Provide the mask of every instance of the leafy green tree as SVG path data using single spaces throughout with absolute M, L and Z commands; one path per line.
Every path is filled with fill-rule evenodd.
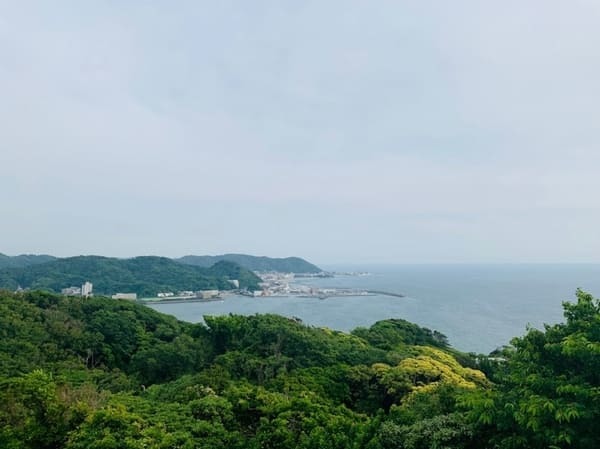
M 62 447 L 66 440 L 68 432 L 82 422 L 87 413 L 103 404 L 105 400 L 105 395 L 99 394 L 93 385 L 83 385 L 75 388 L 68 385 L 59 385 L 51 374 L 42 370 L 35 370 L 23 376 L 4 380 L 1 385 L 0 400 L 0 443 L 7 448 L 34 448 L 38 449 Z
M 377 322 L 368 329 L 360 327 L 351 332 L 356 335 L 364 339 L 374 346 L 387 350 L 393 349 L 399 345 L 428 345 L 445 348 L 449 346 L 447 337 L 438 331 L 432 331 L 401 319 L 390 319 Z
M 465 415 L 458 413 L 454 413 L 436 416 L 418 421 L 411 425 L 398 425 L 391 421 L 386 422 L 381 426 L 378 436 L 381 446 L 386 449 L 463 449 L 480 447 L 480 443 L 475 441 L 473 424 L 468 421 Z
M 164 435 L 153 432 L 151 437 L 147 437 L 148 424 L 138 416 L 125 410 L 125 407 L 110 407 L 98 411 L 89 416 L 85 421 L 71 436 L 66 448 L 71 449 L 133 449 L 160 448 L 157 442 L 163 439 Z
M 600 429 L 597 425 L 600 418 L 600 303 L 588 293 L 577 290 L 577 303 L 564 303 L 566 323 L 545 326 L 545 331 L 530 329 L 525 336 L 512 341 L 515 351 L 508 361 L 505 374 L 495 392 L 481 393 L 464 397 L 465 404 L 471 408 L 472 419 L 482 426 L 482 433 L 500 448 L 582 448 L 600 447 Z

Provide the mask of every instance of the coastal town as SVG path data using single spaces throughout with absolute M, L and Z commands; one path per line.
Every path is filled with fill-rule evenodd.
M 215 289 L 195 291 L 186 290 L 180 291 L 169 291 L 157 292 L 155 297 L 139 298 L 136 293 L 116 292 L 111 295 L 111 299 L 134 300 L 140 300 L 152 302 L 206 301 L 221 300 L 229 296 L 270 297 L 300 297 L 325 299 L 335 297 L 346 297 L 384 295 L 398 297 L 403 297 L 404 295 L 396 293 L 355 288 L 326 287 L 318 287 L 307 284 L 306 278 L 332 278 L 336 276 L 365 276 L 369 273 L 335 273 L 323 272 L 310 275 L 302 274 L 274 272 L 254 272 L 261 280 L 258 290 L 240 289 L 239 280 L 230 280 L 231 290 L 219 290 Z M 74 296 L 89 297 L 93 296 L 93 284 L 87 280 L 81 287 L 72 286 L 62 289 L 61 293 L 67 296 Z M 302 278 L 303 282 L 297 280 Z

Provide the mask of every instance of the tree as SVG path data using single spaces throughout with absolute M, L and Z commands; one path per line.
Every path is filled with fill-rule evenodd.
M 600 428 L 597 424 L 600 418 L 600 302 L 581 290 L 577 290 L 577 303 L 564 303 L 565 323 L 545 326 L 545 331 L 530 329 L 524 337 L 512 339 L 515 351 L 507 363 L 506 373 L 495 393 L 478 394 L 465 401 L 472 409 L 472 419 L 478 421 L 493 443 L 503 448 L 585 448 L 600 447 Z

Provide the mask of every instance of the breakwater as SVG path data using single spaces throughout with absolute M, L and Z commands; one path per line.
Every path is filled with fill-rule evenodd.
M 394 297 L 403 298 L 407 295 L 391 292 L 379 290 L 367 290 L 367 293 L 378 295 Z

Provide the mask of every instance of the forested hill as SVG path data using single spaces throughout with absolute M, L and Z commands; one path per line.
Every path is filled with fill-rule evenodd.
M 226 254 L 215 256 L 200 256 L 188 255 L 175 260 L 182 263 L 199 266 L 208 267 L 219 261 L 228 261 L 236 263 L 250 270 L 255 271 L 267 272 L 270 271 L 292 273 L 318 273 L 322 271 L 320 268 L 299 257 L 274 258 L 241 254 Z
M 473 369 L 474 359 L 447 348 L 444 336 L 399 319 L 380 322 L 368 329 L 358 329 L 350 334 L 305 326 L 297 320 L 272 315 L 205 317 L 206 325 L 185 323 L 132 302 L 99 298 L 67 298 L 41 292 L 11 293 L 0 291 L 0 447 L 15 449 L 226 449 L 400 449 L 500 449 L 559 448 L 586 449 L 600 447 L 600 374 L 600 306 L 598 300 L 580 291 L 575 304 L 565 303 L 565 323 L 546 327 L 544 331 L 532 329 L 494 360 L 480 357 L 477 365 L 489 375 Z
M 442 393 L 434 393 L 442 375 L 449 399 L 453 388 L 472 391 L 487 386 L 483 373 L 461 366 L 430 331 L 401 320 L 383 322 L 370 329 L 360 329 L 360 336 L 304 326 L 298 321 L 273 315 L 206 317 L 206 325 L 185 323 L 132 302 L 99 298 L 67 298 L 39 292 L 17 294 L 0 292 L 0 448 L 72 449 L 265 448 L 377 448 L 381 415 L 427 386 L 433 398 Z M 378 343 L 389 337 L 392 350 L 383 349 Z M 396 412 L 408 412 L 407 406 Z
M 262 256 L 256 256 L 241 254 L 224 254 L 226 255 L 208 256 L 198 256 L 190 255 L 174 259 L 173 260 L 184 264 L 208 268 L 221 261 L 226 261 L 235 263 L 251 271 L 260 271 L 264 272 L 271 271 L 291 273 L 318 273 L 323 271 L 317 266 L 299 257 L 273 258 Z M 39 264 L 58 260 L 59 258 L 49 255 L 26 255 L 10 256 L 0 253 L 0 269 L 7 268 L 16 268 Z
M 4 254 L 0 253 L 0 269 L 4 268 L 21 267 L 43 263 L 49 262 L 55 260 L 56 257 L 48 255 L 42 255 L 24 254 L 16 256 L 8 256 Z
M 221 262 L 207 268 L 181 264 L 167 258 L 148 256 L 129 259 L 120 259 L 95 256 L 78 256 L 69 258 L 57 259 L 47 263 L 17 268 L 8 268 L 0 270 L 0 288 L 14 290 L 19 287 L 24 288 L 48 290 L 58 292 L 63 288 L 71 286 L 79 286 L 86 281 L 93 282 L 95 294 L 112 294 L 118 292 L 132 292 L 142 296 L 153 296 L 162 291 L 198 290 L 211 289 L 230 290 L 233 286 L 228 280 L 239 279 L 241 288 L 256 289 L 260 279 L 250 271 L 231 262 Z

